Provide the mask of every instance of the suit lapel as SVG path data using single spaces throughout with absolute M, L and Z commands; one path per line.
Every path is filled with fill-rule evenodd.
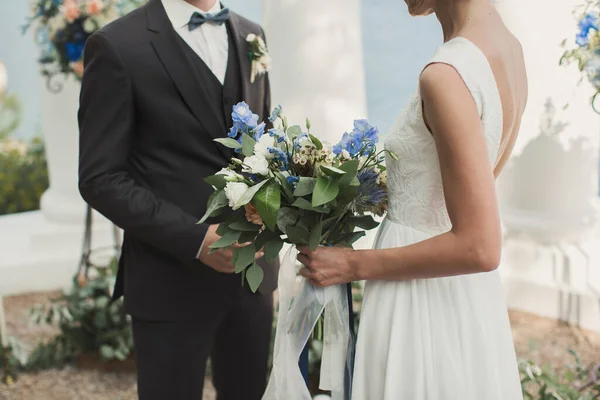
M 211 100 L 206 88 L 201 81 L 192 62 L 187 55 L 180 39 L 171 25 L 160 0 L 152 0 L 148 5 L 147 11 L 148 21 L 148 29 L 156 33 L 151 43 L 157 55 L 190 111 L 207 132 L 222 132 L 225 137 L 227 127 L 223 126 L 222 119 L 219 115 L 215 104 Z M 214 124 L 219 126 L 216 130 Z
M 248 34 L 243 28 L 238 14 L 231 12 L 230 17 L 230 26 L 234 41 L 233 39 L 240 64 L 241 78 L 243 100 L 248 101 L 249 100 L 250 90 L 250 63 L 247 43 L 246 38 Z

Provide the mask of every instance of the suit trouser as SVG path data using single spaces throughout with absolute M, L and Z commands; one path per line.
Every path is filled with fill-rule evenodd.
M 207 359 L 211 359 L 213 383 L 217 391 L 217 400 L 260 400 L 266 387 L 273 316 L 273 300 L 271 295 L 253 294 L 245 290 L 216 318 L 204 319 L 199 315 L 197 321 L 189 322 L 177 322 L 149 321 L 133 318 L 133 330 L 135 345 L 138 380 L 138 392 L 140 400 L 201 400 L 203 391 Z M 215 307 L 223 306 L 215 303 Z

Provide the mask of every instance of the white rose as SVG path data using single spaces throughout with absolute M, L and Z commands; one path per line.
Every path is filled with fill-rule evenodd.
M 269 70 L 271 66 L 272 59 L 271 58 L 268 54 L 263 54 L 258 60 L 259 64 L 263 67 L 265 71 L 269 71 Z
M 256 35 L 251 33 L 246 37 L 246 41 L 248 42 L 252 42 L 256 40 Z
M 266 159 L 272 159 L 275 155 L 269 152 L 269 148 L 275 147 L 275 139 L 268 134 L 263 134 L 260 138 L 256 144 L 254 148 L 254 153 L 262 156 Z
M 240 175 L 235 172 L 227 168 L 223 168 L 214 175 L 225 175 L 225 180 L 229 182 L 243 181 L 244 177 Z
M 225 193 L 227 198 L 229 202 L 229 206 L 235 211 L 241 207 L 236 205 L 244 193 L 248 190 L 248 186 L 242 182 L 228 182 L 225 188 Z
M 264 175 L 262 176 L 268 175 L 268 170 L 269 164 L 267 160 L 264 156 L 260 155 L 256 155 L 248 157 L 244 158 L 244 165 L 243 167 L 245 172 L 247 172 L 259 175 Z

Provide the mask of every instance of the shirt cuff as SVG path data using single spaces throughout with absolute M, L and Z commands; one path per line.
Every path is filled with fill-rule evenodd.
M 196 257 L 198 259 L 200 259 L 201 254 L 204 247 L 205 241 L 206 241 L 206 237 L 205 236 L 202 242 Z

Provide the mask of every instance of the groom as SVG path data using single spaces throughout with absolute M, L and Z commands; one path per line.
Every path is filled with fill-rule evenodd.
M 259 75 L 252 84 L 247 34 L 265 36 L 259 26 L 226 9 L 214 0 L 150 0 L 146 5 L 100 30 L 87 40 L 79 113 L 80 135 L 80 192 L 88 203 L 124 230 L 125 234 L 114 298 L 124 295 L 126 311 L 132 316 L 138 374 L 138 392 L 141 400 L 194 400 L 202 398 L 206 361 L 210 356 L 214 383 L 220 400 L 259 400 L 265 388 L 273 312 L 272 295 L 276 280 L 276 265 L 265 266 L 265 280 L 259 294 L 253 294 L 241 284 L 241 277 L 232 273 L 231 252 L 209 253 L 208 247 L 220 237 L 215 233 L 219 220 L 214 219 L 208 224 L 197 224 L 213 191 L 202 179 L 225 167 L 232 156 L 230 150 L 214 142 L 214 138 L 224 137 L 232 124 L 231 109 L 237 102 L 246 101 L 263 121 L 268 117 L 270 98 L 268 75 Z

